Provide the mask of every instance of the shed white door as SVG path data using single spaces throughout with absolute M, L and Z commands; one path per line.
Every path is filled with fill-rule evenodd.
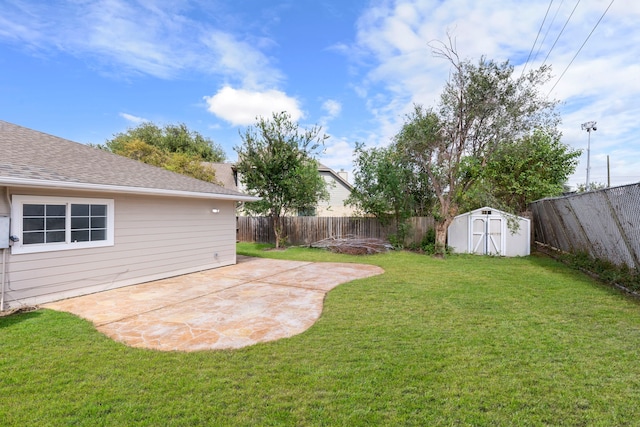
M 470 242 L 469 252 L 472 253 L 486 255 L 502 255 L 503 247 L 503 220 L 502 216 L 493 216 L 488 213 L 483 215 L 470 215 Z

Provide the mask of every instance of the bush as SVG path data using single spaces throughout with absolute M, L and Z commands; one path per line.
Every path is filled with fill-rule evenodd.
M 406 222 L 400 222 L 397 226 L 397 233 L 388 235 L 388 240 L 392 246 L 396 249 L 403 249 L 405 243 L 406 237 L 411 229 L 411 225 Z
M 411 248 L 412 250 L 421 251 L 428 255 L 443 255 L 452 253 L 451 249 L 448 245 L 444 248 L 439 248 L 436 242 L 436 236 L 435 229 L 430 228 L 424 235 L 419 245 L 412 245 Z

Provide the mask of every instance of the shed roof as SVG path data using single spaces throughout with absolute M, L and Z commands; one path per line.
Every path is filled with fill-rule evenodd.
M 23 187 L 49 187 L 85 190 L 122 192 L 142 194 L 150 194 L 246 201 L 254 201 L 258 198 L 208 182 L 189 177 L 127 158 L 96 148 L 64 139 L 0 120 L 0 185 Z
M 480 213 L 480 214 L 484 214 L 485 212 L 489 212 L 492 214 L 499 214 L 503 216 L 511 217 L 515 217 L 527 220 L 528 221 L 529 219 L 524 217 L 506 212 L 489 206 L 479 208 L 457 215 L 455 218 L 472 215 Z

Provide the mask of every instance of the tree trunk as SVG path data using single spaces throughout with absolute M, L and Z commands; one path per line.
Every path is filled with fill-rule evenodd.
M 446 246 L 447 232 L 448 228 L 453 219 L 448 217 L 441 220 L 435 222 L 435 228 L 436 237 L 435 248 L 435 256 L 439 258 L 443 258 L 446 251 Z
M 271 218 L 273 218 L 273 226 L 275 238 L 275 248 L 279 250 L 280 244 L 282 231 L 282 227 L 280 223 L 280 217 L 275 215 Z

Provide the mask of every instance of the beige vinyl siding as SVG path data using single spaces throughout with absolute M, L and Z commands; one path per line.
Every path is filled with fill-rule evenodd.
M 92 197 L 115 200 L 114 246 L 106 247 L 12 255 L 8 256 L 8 284 L 4 300 L 11 306 L 38 304 L 77 295 L 95 292 L 201 270 L 235 264 L 236 260 L 235 245 L 236 237 L 235 202 L 203 199 L 193 199 L 173 197 L 124 195 L 87 192 L 50 191 L 28 191 L 13 188 L 11 194 L 41 195 L 65 197 Z M 213 213 L 211 209 L 220 209 L 219 213 Z
M 327 189 L 330 196 L 328 201 L 322 201 L 318 204 L 317 211 L 317 216 L 349 216 L 353 215 L 353 208 L 349 206 L 344 206 L 344 201 L 350 196 L 350 189 L 332 175 L 332 174 L 325 172 L 321 172 L 321 174 L 327 184 Z

